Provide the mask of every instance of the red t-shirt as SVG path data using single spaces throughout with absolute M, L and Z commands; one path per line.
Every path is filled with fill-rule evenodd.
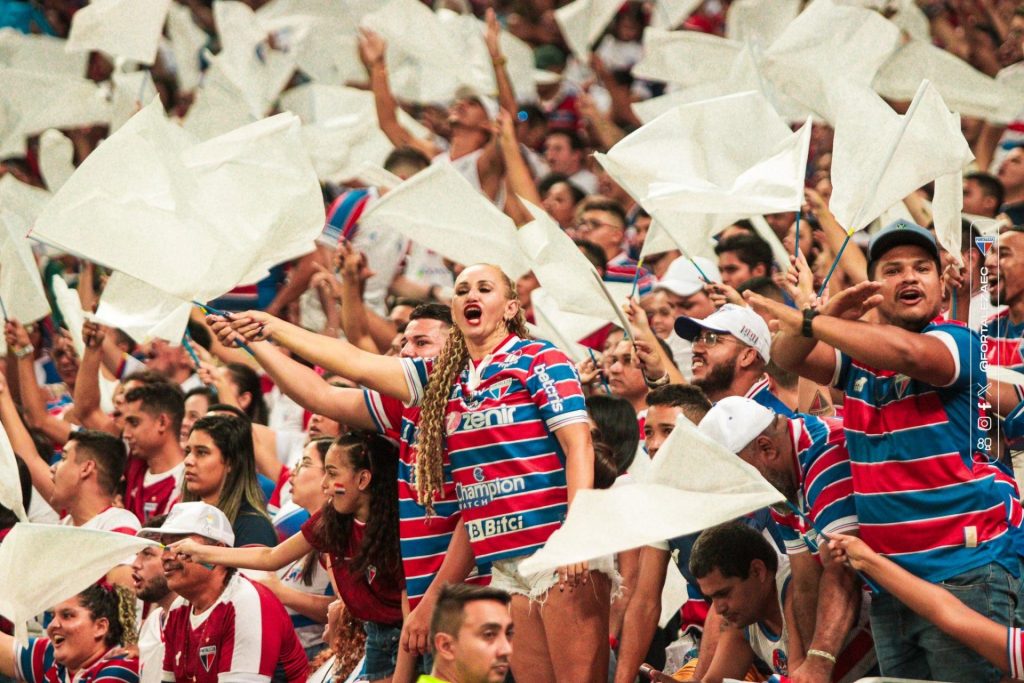
M 370 565 L 363 573 L 355 574 L 349 571 L 350 563 L 357 555 L 365 534 L 365 524 L 353 520 L 348 546 L 344 558 L 330 553 L 331 568 L 340 597 L 351 614 L 357 619 L 394 626 L 400 625 L 403 619 L 401 594 L 404 586 L 404 579 L 400 572 L 396 575 L 389 575 Z M 309 544 L 319 552 L 326 552 L 326 546 L 317 538 L 316 527 L 322 515 L 322 511 L 318 511 L 302 525 L 301 532 Z
M 166 514 L 177 501 L 184 473 L 184 463 L 181 463 L 170 470 L 159 475 L 151 475 L 147 481 L 148 466 L 144 460 L 132 455 L 128 459 L 125 475 L 126 489 L 124 499 L 124 507 L 136 515 L 140 523 L 144 523 L 153 517 Z

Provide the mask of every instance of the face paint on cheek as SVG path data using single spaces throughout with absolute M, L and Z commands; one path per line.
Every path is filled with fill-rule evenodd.
M 336 482 L 333 486 L 333 491 L 334 495 L 343 495 L 346 493 L 346 489 L 344 485 Z

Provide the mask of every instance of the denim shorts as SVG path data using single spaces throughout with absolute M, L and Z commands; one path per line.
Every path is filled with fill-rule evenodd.
M 401 630 L 401 626 L 391 626 L 368 621 L 362 623 L 367 637 L 365 647 L 364 680 L 373 681 L 391 677 L 396 669 Z
M 543 603 L 546 599 L 548 591 L 558 584 L 558 573 L 553 570 L 524 575 L 520 570 L 520 564 L 530 556 L 521 556 L 508 559 L 495 561 L 492 566 L 490 587 L 500 589 L 512 595 L 524 595 L 534 602 Z M 599 571 L 607 575 L 611 582 L 611 596 L 617 596 L 621 583 L 621 577 L 616 570 L 613 556 L 605 556 L 588 562 L 589 570 Z

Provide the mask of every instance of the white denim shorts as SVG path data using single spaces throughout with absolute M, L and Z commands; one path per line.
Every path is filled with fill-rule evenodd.
M 491 587 L 498 588 L 512 595 L 524 595 L 534 602 L 543 603 L 549 590 L 558 584 L 558 571 L 545 571 L 524 575 L 519 570 L 520 564 L 530 556 L 524 555 L 493 562 L 491 569 Z M 588 562 L 589 570 L 601 572 L 608 576 L 611 583 L 611 594 L 613 598 L 618 595 L 621 589 L 621 576 L 616 569 L 614 556 L 605 556 Z

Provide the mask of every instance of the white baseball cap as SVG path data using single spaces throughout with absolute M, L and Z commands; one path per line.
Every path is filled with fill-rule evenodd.
M 684 316 L 677 318 L 674 325 L 675 331 L 679 336 L 692 342 L 703 330 L 731 334 L 745 344 L 754 348 L 767 364 L 770 360 L 770 332 L 763 318 L 750 308 L 733 304 L 726 304 L 703 320 Z
M 698 428 L 701 433 L 722 445 L 732 452 L 737 454 L 773 423 L 776 413 L 750 399 L 737 396 L 729 396 L 717 402 L 699 423 Z
M 138 531 L 136 535 L 141 537 L 158 539 L 162 535 L 198 535 L 230 547 L 234 545 L 235 538 L 231 524 L 224 513 L 218 508 L 198 500 L 197 502 L 182 502 L 174 505 L 160 528 L 144 528 Z
M 671 262 L 661 280 L 654 285 L 654 290 L 662 289 L 683 297 L 690 296 L 702 290 L 706 283 L 701 272 L 713 282 L 721 282 L 720 272 L 715 264 L 703 257 L 696 257 L 692 260 L 682 255 Z

